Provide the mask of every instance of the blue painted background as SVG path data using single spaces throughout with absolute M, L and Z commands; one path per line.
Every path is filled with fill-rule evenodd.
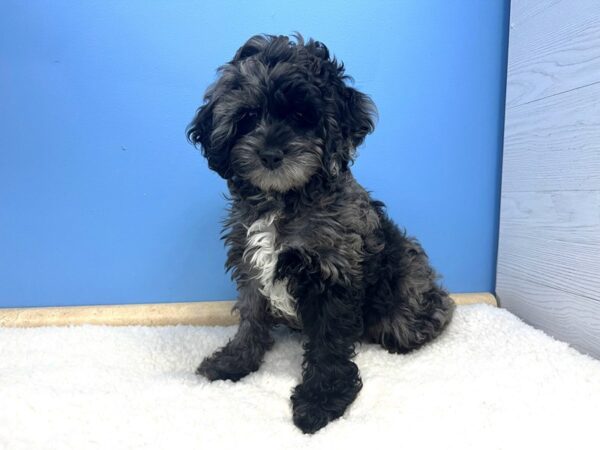
M 236 293 L 223 269 L 225 251 L 218 237 L 224 210 L 225 183 L 208 170 L 203 159 L 185 140 L 184 129 L 199 104 L 205 87 L 214 79 L 215 68 L 229 59 L 246 38 L 257 33 L 288 34 L 296 30 L 325 42 L 356 79 L 356 86 L 373 97 L 381 115 L 375 134 L 369 137 L 354 168 L 357 179 L 388 205 L 390 215 L 422 241 L 450 291 L 493 291 L 496 247 L 508 7 L 506 0 L 314 1 L 142 1 L 3 1 L 0 35 L 0 306 L 69 305 L 231 299 Z

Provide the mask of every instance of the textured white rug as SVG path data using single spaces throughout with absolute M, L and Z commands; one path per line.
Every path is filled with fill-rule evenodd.
M 0 449 L 138 449 L 194 449 L 275 448 L 279 449 L 352 448 L 452 449 L 599 448 L 598 420 L 600 409 L 600 363 L 528 326 L 504 310 L 485 305 L 458 306 L 454 322 L 439 340 L 410 355 L 390 355 L 376 345 L 362 345 L 356 358 L 365 386 L 347 414 L 313 436 L 304 435 L 292 425 L 289 396 L 300 375 L 301 351 L 299 336 L 277 331 L 277 342 L 260 370 L 237 383 L 205 381 L 192 374 L 202 357 L 227 341 L 235 328 L 177 326 L 156 328 L 79 326 L 70 328 L 0 329 Z

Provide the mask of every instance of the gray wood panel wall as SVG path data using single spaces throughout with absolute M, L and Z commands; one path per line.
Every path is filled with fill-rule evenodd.
M 510 310 L 529 323 L 589 354 L 600 357 L 600 0 L 512 0 L 509 45 L 499 244 L 496 291 L 500 305 Z

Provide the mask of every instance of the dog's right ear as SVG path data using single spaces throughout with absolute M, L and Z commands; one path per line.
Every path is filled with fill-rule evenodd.
M 213 120 L 214 108 L 215 102 L 208 97 L 205 103 L 198 109 L 194 118 L 187 128 L 186 132 L 189 142 L 196 146 L 200 145 L 203 156 L 207 158 L 209 167 L 211 169 L 218 173 L 222 178 L 227 179 L 230 177 L 229 151 L 226 147 L 226 139 L 216 139 L 213 132 L 214 128 Z

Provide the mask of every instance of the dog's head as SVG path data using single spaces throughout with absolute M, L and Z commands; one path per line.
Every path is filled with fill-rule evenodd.
M 237 51 L 232 61 L 218 69 L 219 79 L 206 90 L 204 101 L 187 130 L 189 140 L 195 145 L 200 144 L 203 155 L 208 159 L 209 167 L 226 179 L 234 178 L 239 182 L 248 183 L 264 191 L 284 192 L 303 187 L 316 173 L 333 178 L 346 169 L 355 156 L 355 149 L 374 128 L 375 107 L 369 97 L 345 84 L 350 77 L 344 75 L 344 67 L 331 57 L 327 48 L 321 43 L 311 39 L 306 42 L 298 35 L 292 40 L 284 36 L 257 35 L 251 38 Z

